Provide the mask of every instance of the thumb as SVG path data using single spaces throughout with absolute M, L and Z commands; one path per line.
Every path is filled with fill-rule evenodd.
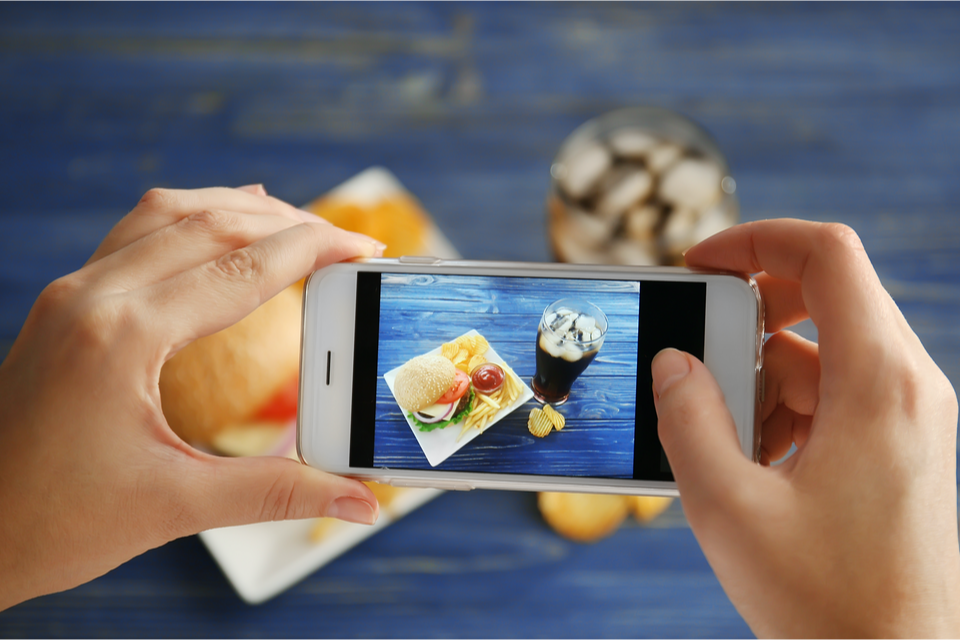
M 733 487 L 741 486 L 752 466 L 742 453 L 734 421 L 725 404 L 723 393 L 711 373 L 701 361 L 689 354 L 673 349 L 663 349 L 652 361 L 653 394 L 658 416 L 658 433 L 679 489 L 685 509 L 692 520 L 712 509 L 721 508 Z
M 200 473 L 188 481 L 190 486 L 185 489 L 187 505 L 193 516 L 188 519 L 190 533 L 213 528 L 259 522 L 317 517 L 331 517 L 354 523 L 373 524 L 379 515 L 379 505 L 372 491 L 361 482 L 326 473 L 286 458 L 273 457 L 223 458 L 211 456 L 198 462 L 201 466 Z

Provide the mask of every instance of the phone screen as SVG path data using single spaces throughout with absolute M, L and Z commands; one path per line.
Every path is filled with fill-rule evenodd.
M 377 469 L 433 469 L 445 471 L 673 481 L 673 477 L 658 438 L 650 369 L 651 358 L 664 347 L 676 347 L 703 359 L 706 283 L 688 282 L 358 272 L 350 454 L 351 467 Z M 408 362 L 422 355 L 442 356 L 454 364 L 458 372 L 448 390 L 420 412 L 401 408 L 399 387 L 417 387 L 409 371 L 401 373 Z

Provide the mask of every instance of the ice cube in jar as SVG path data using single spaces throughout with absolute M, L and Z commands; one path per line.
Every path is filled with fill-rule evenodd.
M 547 206 L 551 245 L 556 258 L 561 261 L 590 263 L 647 264 L 682 264 L 682 251 L 699 239 L 737 222 L 738 208 L 733 180 L 727 173 L 726 160 L 701 128 L 679 115 L 662 109 L 639 107 L 612 112 L 583 125 L 565 141 L 551 170 L 554 180 Z M 714 216 L 714 208 L 721 210 L 723 215 Z M 581 161 L 576 158 L 582 152 L 586 157 Z

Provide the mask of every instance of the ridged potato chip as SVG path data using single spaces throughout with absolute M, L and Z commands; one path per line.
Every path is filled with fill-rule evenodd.
M 469 368 L 470 372 L 471 372 L 486 362 L 486 359 L 483 355 L 477 354 L 471 357 L 469 361 Z
M 452 343 L 445 343 L 441 345 L 441 354 L 452 361 L 455 356 L 457 355 L 461 348 L 456 344 Z
M 553 424 L 542 410 L 538 408 L 531 409 L 528 419 L 528 429 L 530 433 L 539 438 L 543 438 L 551 432 L 553 428 Z
M 565 419 L 563 415 L 556 411 L 553 407 L 546 403 L 542 409 L 552 424 L 558 431 L 562 430 L 565 425 Z
M 469 352 L 473 352 L 475 349 L 475 341 L 474 336 L 465 335 L 457 338 L 454 342 L 460 346 L 463 349 Z
M 483 355 L 487 352 L 489 348 L 489 344 L 487 340 L 483 336 L 478 334 L 479 335 L 474 336 L 474 345 L 473 352 L 478 355 Z

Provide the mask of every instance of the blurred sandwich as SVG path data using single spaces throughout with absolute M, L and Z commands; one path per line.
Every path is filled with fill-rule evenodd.
M 188 443 L 214 452 L 236 456 L 261 455 L 288 455 L 293 448 L 297 407 L 300 331 L 301 288 L 296 285 L 283 291 L 237 324 L 190 344 L 167 362 L 162 369 L 159 383 L 163 411 L 172 429 Z

